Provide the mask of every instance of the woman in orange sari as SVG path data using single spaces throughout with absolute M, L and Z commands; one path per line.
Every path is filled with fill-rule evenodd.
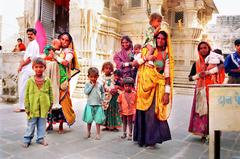
M 65 33 L 60 34 L 58 38 L 60 40 L 61 44 L 61 49 L 59 54 L 54 54 L 54 59 L 58 62 L 59 70 L 59 74 L 56 78 L 60 77 L 60 84 L 58 88 L 54 88 L 52 89 L 57 89 L 59 92 L 59 103 L 61 107 L 58 107 L 54 109 L 52 109 L 52 113 L 48 116 L 49 127 L 48 125 L 47 130 L 52 130 L 53 128 L 52 124 L 56 122 L 59 122 L 59 133 L 63 134 L 63 123 L 66 122 L 69 126 L 73 124 L 75 121 L 76 116 L 74 111 L 72 108 L 72 104 L 70 96 L 70 89 L 69 82 L 73 76 L 80 72 L 77 57 L 73 47 L 72 37 L 71 36 L 68 32 L 63 32 Z M 74 73 L 73 75 L 73 71 L 77 71 Z
M 170 112 L 172 100 L 173 77 L 174 63 L 171 48 L 170 41 L 168 35 L 165 31 L 160 31 L 156 39 L 157 46 L 155 50 L 153 55 L 148 55 L 148 50 L 145 48 L 142 49 L 142 58 L 138 60 L 139 67 L 138 71 L 137 86 L 137 94 L 136 115 L 133 140 L 138 142 L 139 146 L 153 146 L 158 143 L 162 143 L 163 142 L 171 139 L 170 131 L 167 120 Z M 154 61 L 154 67 L 145 64 L 147 60 Z
M 209 133 L 208 128 L 208 110 L 209 102 L 208 85 L 211 84 L 217 84 L 214 82 L 216 82 L 212 77 L 211 79 L 211 74 L 213 74 L 217 73 L 220 78 L 218 81 L 218 85 L 219 84 L 223 83 L 225 75 L 224 70 L 223 64 L 219 64 L 217 72 L 210 72 L 212 73 L 207 72 L 207 64 L 205 63 L 205 59 L 210 53 L 211 49 L 210 45 L 206 42 L 202 41 L 203 42 L 200 42 L 197 48 L 198 50 L 199 59 L 193 65 L 189 78 L 190 81 L 197 80 L 196 84 L 193 101 L 189 127 L 189 132 L 190 132 L 196 135 L 200 135 L 202 138 L 202 142 L 206 142 L 206 138 Z

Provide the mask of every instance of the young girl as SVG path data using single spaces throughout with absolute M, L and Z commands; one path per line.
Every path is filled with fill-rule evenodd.
M 105 111 L 106 119 L 104 124 L 105 128 L 103 130 L 119 131 L 118 130 L 117 128 L 121 126 L 121 119 L 118 111 L 117 98 L 119 94 L 118 93 L 118 87 L 115 88 L 115 85 L 113 71 L 113 64 L 110 62 L 105 62 L 102 67 L 102 70 L 103 74 L 101 78 L 103 85 L 104 85 L 105 95 L 106 96 L 110 94 L 111 95 L 111 99 L 109 101 L 109 105 L 106 109 Z
M 134 85 L 134 80 L 130 77 L 126 77 L 123 81 L 124 88 L 124 92 L 119 95 L 118 100 L 119 107 L 119 111 L 122 117 L 123 127 L 123 136 L 120 137 L 124 140 L 127 136 L 126 130 L 128 125 L 128 131 L 129 129 L 128 136 L 128 140 L 132 140 L 132 129 L 133 119 L 136 109 L 136 93 L 137 92 L 133 91 Z
M 85 85 L 84 92 L 87 96 L 88 95 L 87 103 L 84 112 L 83 117 L 83 121 L 87 123 L 87 134 L 86 138 L 90 138 L 91 134 L 91 126 L 93 121 L 97 122 L 96 123 L 96 129 L 97 131 L 95 139 L 98 140 L 100 139 L 100 125 L 103 124 L 103 123 L 105 119 L 105 115 L 102 106 L 102 104 L 104 96 L 104 89 L 103 87 L 97 80 L 99 76 L 99 72 L 97 68 L 93 67 L 92 67 L 88 69 L 88 73 L 89 83 L 88 81 Z
M 29 146 L 34 135 L 35 126 L 37 126 L 37 143 L 47 146 L 48 145 L 44 138 L 45 137 L 46 119 L 48 113 L 50 109 L 53 102 L 53 96 L 51 83 L 50 79 L 46 78 L 43 77 L 43 73 L 46 68 L 46 64 L 44 60 L 39 57 L 33 60 L 33 62 L 32 67 L 35 72 L 35 75 L 29 79 L 28 79 L 25 91 L 25 110 L 27 115 L 28 121 L 27 128 L 26 132 L 24 136 L 24 143 L 23 147 L 27 148 Z

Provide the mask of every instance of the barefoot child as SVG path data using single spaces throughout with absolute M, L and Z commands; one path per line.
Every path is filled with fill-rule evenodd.
M 124 92 L 121 93 L 118 98 L 119 110 L 120 113 L 122 117 L 123 127 L 123 136 L 120 137 L 124 140 L 127 136 L 127 132 L 126 131 L 128 126 L 128 140 L 132 140 L 132 129 L 133 119 L 136 109 L 136 92 L 133 91 L 134 85 L 134 80 L 130 77 L 126 77 L 123 81 L 124 88 Z
M 115 82 L 114 79 L 113 68 L 113 64 L 110 62 L 105 62 L 102 67 L 102 70 L 103 74 L 101 78 L 101 80 L 103 84 L 105 92 L 105 99 L 106 101 L 106 97 L 110 98 L 110 100 L 108 99 L 109 103 L 107 107 L 105 107 L 105 111 L 106 119 L 104 124 L 105 128 L 102 130 L 118 131 L 118 128 L 121 127 L 122 122 L 121 121 L 120 115 L 118 109 L 117 98 L 119 94 L 118 93 L 118 88 L 120 87 L 117 87 Z
M 33 62 L 32 67 L 35 73 L 35 75 L 29 79 L 28 79 L 25 91 L 25 109 L 27 116 L 28 120 L 27 129 L 24 136 L 24 145 L 22 145 L 26 148 L 29 146 L 34 135 L 35 126 L 37 126 L 37 137 L 36 142 L 45 146 L 47 146 L 48 145 L 44 138 L 45 137 L 46 119 L 48 113 L 51 108 L 52 102 L 53 104 L 53 99 L 52 88 L 50 79 L 46 78 L 43 77 L 43 73 L 46 68 L 46 64 L 44 60 L 39 57 L 33 60 Z
M 156 48 L 156 37 L 158 34 L 161 28 L 162 16 L 160 14 L 156 13 L 152 13 L 150 17 L 149 25 L 150 23 L 150 25 L 147 30 L 145 34 L 146 34 L 146 39 L 144 44 L 143 47 L 146 47 L 148 50 L 148 55 L 153 55 L 154 51 Z M 153 61 L 148 61 L 148 65 L 149 64 L 152 66 L 154 66 Z
M 83 116 L 83 121 L 87 123 L 87 133 L 86 138 L 90 138 L 91 134 L 91 126 L 93 121 L 97 122 L 96 123 L 96 129 L 97 131 L 95 139 L 98 140 L 100 139 L 100 125 L 103 124 L 103 123 L 105 119 L 105 115 L 102 106 L 102 104 L 104 96 L 104 89 L 103 87 L 97 80 L 99 76 L 99 72 L 97 68 L 93 67 L 92 67 L 88 69 L 88 73 L 89 83 L 88 81 L 85 85 L 84 92 L 88 97 Z

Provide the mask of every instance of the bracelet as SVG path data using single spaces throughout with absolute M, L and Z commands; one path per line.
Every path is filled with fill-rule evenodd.
M 129 62 L 125 62 L 123 65 L 124 67 L 128 67 L 129 66 Z
M 64 60 L 61 58 L 57 56 L 56 59 L 59 63 L 62 63 Z
M 137 60 L 138 64 L 140 65 L 144 63 L 145 62 L 144 59 L 141 58 Z
M 170 85 L 165 85 L 165 93 L 170 93 Z

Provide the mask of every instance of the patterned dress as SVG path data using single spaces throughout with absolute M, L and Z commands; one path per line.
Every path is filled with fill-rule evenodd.
M 109 107 L 105 110 L 105 114 L 106 118 L 105 123 L 103 125 L 110 129 L 118 128 L 121 127 L 122 123 L 121 118 L 119 113 L 119 109 L 117 101 L 119 95 L 118 93 L 114 95 L 113 94 L 109 103 Z M 110 91 L 108 86 L 115 85 L 113 78 L 113 76 L 107 76 L 103 75 L 102 78 L 102 82 L 105 83 L 105 91 Z

